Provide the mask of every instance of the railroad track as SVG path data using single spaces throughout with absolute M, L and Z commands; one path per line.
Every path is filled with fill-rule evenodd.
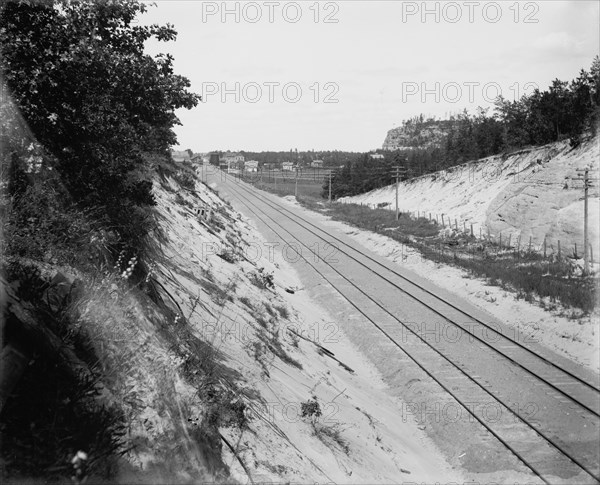
M 296 243 L 312 252 L 305 239 L 296 236 L 284 225 L 290 223 L 326 243 L 337 247 L 337 252 L 345 258 L 344 269 L 351 263 L 379 284 L 384 283 L 414 302 L 449 328 L 469 336 L 471 349 L 492 354 L 498 365 L 508 369 L 498 381 L 514 379 L 527 380 L 539 397 L 542 393 L 550 397 L 527 401 L 507 391 L 507 383 L 490 382 L 475 372 L 477 362 L 462 355 L 458 356 L 452 342 L 445 339 L 430 342 L 419 327 L 402 318 L 402 311 L 379 298 L 363 288 L 372 286 L 362 277 L 359 283 L 321 257 L 315 264 L 300 252 L 299 256 L 323 278 L 359 313 L 404 356 L 434 381 L 460 406 L 545 484 L 557 476 L 557 470 L 565 475 L 589 483 L 600 483 L 598 448 L 585 438 L 599 435 L 600 389 L 586 377 L 565 369 L 517 340 L 507 336 L 494 325 L 463 309 L 420 284 L 416 283 L 363 250 L 333 235 L 292 211 L 225 175 L 227 186 L 261 222 L 287 244 Z M 485 411 L 472 406 L 473 402 L 495 402 L 502 410 L 500 418 L 491 420 Z M 538 407 L 533 414 L 526 407 L 533 404 Z M 271 217 L 265 207 L 277 214 L 277 218 Z M 363 301 L 361 305 L 355 303 L 358 294 Z M 495 335 L 493 342 L 482 335 Z M 561 427 L 556 418 L 567 423 Z M 565 426 L 572 429 L 565 433 Z

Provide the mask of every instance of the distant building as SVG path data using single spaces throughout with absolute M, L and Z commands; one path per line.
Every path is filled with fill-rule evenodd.
M 241 162 L 243 163 L 245 159 L 244 156 L 238 153 L 233 153 L 228 151 L 223 155 L 222 159 L 225 163 L 236 162 Z
M 219 165 L 220 167 L 220 157 L 218 153 L 210 153 L 209 156 L 209 160 L 210 164 L 218 167 Z
M 240 173 L 244 168 L 244 162 L 233 158 L 228 158 L 226 164 L 228 174 L 229 173 Z
M 263 163 L 263 169 L 266 170 L 272 170 L 278 168 L 278 164 L 274 163 Z
M 195 164 L 202 164 L 204 160 L 204 157 L 200 154 L 195 154 L 191 157 L 190 161 Z
M 190 161 L 190 155 L 188 151 L 187 150 L 181 151 L 172 150 L 171 152 L 171 156 L 174 162 L 179 163 L 181 163 L 185 161 Z
M 282 170 L 285 171 L 292 171 L 295 169 L 294 164 L 293 162 L 283 162 L 282 165 Z
M 311 162 L 311 167 L 314 168 L 323 168 L 323 166 L 324 162 L 321 160 L 315 160 Z
M 250 172 L 257 172 L 258 168 L 259 162 L 254 160 L 249 160 L 251 161 L 246 161 L 244 164 L 244 170 Z
M 370 156 L 371 159 L 379 160 L 383 160 L 384 159 L 384 155 L 383 154 L 375 153 L 371 153 Z

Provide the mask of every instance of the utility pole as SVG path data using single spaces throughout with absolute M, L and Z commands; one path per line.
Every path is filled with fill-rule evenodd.
M 391 175 L 394 175 L 396 179 L 396 189 L 395 198 L 396 220 L 400 219 L 399 218 L 399 202 L 398 198 L 399 194 L 399 183 L 401 174 L 405 174 L 407 172 L 403 166 L 396 166 L 394 171 L 396 172 Z
M 298 165 L 296 165 L 296 169 L 295 184 L 295 197 L 297 198 L 298 180 Z
M 580 177 L 583 171 L 584 195 L 584 273 L 585 275 L 589 274 L 589 253 L 588 230 L 588 189 L 592 186 L 590 182 L 589 175 L 589 167 L 582 169 L 576 169 Z

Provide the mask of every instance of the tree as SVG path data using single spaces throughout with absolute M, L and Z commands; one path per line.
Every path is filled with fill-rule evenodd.
M 134 0 L 116 0 L 72 2 L 67 0 L 57 0 L 47 3 L 23 1 L 6 3 L 0 14 L 0 51 L 5 80 L 14 101 L 38 141 L 51 156 L 53 166 L 60 175 L 63 184 L 78 205 L 101 210 L 107 225 L 116 230 L 123 241 L 134 245 L 143 232 L 139 230 L 144 216 L 138 209 L 152 205 L 150 155 L 168 156 L 170 146 L 177 142 L 172 128 L 180 122 L 175 115 L 176 108 L 192 108 L 199 100 L 198 96 L 187 91 L 189 80 L 173 73 L 173 58 L 168 55 L 149 56 L 144 53 L 144 42 L 152 37 L 164 42 L 175 39 L 176 33 L 172 26 L 139 26 L 134 23 L 136 16 L 146 11 L 146 6 Z

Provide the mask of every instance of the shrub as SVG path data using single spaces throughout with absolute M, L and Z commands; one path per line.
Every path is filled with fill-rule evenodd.
M 195 176 L 190 173 L 186 172 L 182 170 L 179 170 L 172 174 L 173 179 L 183 187 L 191 190 L 195 190 Z
M 259 270 L 251 275 L 250 280 L 255 286 L 261 289 L 275 289 L 274 281 L 274 277 L 273 273 L 269 273 L 265 272 L 264 268 L 260 268 Z
M 304 418 L 308 418 L 312 421 L 317 420 L 322 414 L 321 408 L 316 396 L 313 396 L 313 398 L 301 403 L 301 416 Z
M 289 312 L 289 311 L 286 306 L 280 305 L 282 306 L 275 306 L 275 308 L 279 313 L 283 319 L 288 319 L 290 315 Z

